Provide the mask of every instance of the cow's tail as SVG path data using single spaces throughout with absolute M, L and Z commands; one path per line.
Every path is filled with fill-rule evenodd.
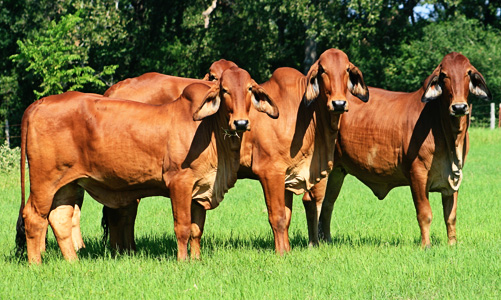
M 26 160 L 27 131 L 28 119 L 26 112 L 22 119 L 21 132 L 21 155 L 20 161 L 21 199 L 21 203 L 20 207 L 19 214 L 16 226 L 16 256 L 22 256 L 25 250 L 26 246 L 26 242 L 25 225 L 23 216 L 23 212 L 25 205 L 25 182 Z
M 105 206 L 103 206 L 102 215 L 101 225 L 103 229 L 103 233 L 102 240 L 103 245 L 106 245 L 108 239 L 109 231 L 109 227 L 107 211 L 107 207 Z

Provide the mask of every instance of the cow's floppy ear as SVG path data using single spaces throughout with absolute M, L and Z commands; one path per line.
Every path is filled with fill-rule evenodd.
M 318 74 L 319 76 L 319 62 L 317 61 L 311 66 L 309 71 L 306 77 L 307 77 L 307 84 L 304 99 L 306 105 L 309 105 L 318 97 L 319 93 Z
M 205 96 L 201 106 L 197 109 L 193 115 L 193 119 L 196 121 L 200 121 L 204 118 L 214 114 L 218 111 L 221 102 L 220 93 L 220 84 L 214 84 L 208 91 Z
M 252 97 L 251 99 L 254 106 L 259 112 L 264 112 L 269 116 L 274 119 L 278 118 L 279 114 L 278 108 L 266 91 L 266 90 L 259 85 L 253 80 L 252 83 Z
M 477 71 L 476 70 L 472 71 L 469 71 L 468 73 L 470 77 L 469 89 L 471 93 L 479 97 L 484 100 L 488 101 L 492 99 L 492 96 L 490 91 L 487 87 L 485 80 L 481 74 Z
M 361 71 L 354 65 L 350 63 L 350 65 L 347 71 L 349 72 L 348 87 L 349 91 L 355 96 L 364 102 L 367 102 L 369 99 L 369 92 L 367 87 L 363 79 L 363 76 Z
M 434 72 L 429 77 L 425 83 L 426 87 L 423 95 L 421 101 L 425 103 L 437 99 L 441 94 L 442 96 L 442 88 L 440 84 L 440 75 L 441 65 L 434 70 Z
M 204 76 L 203 80 L 208 81 L 214 81 L 214 82 L 218 80 L 216 78 L 210 71 Z

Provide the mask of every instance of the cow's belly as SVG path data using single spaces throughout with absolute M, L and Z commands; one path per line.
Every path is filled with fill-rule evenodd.
M 169 196 L 167 189 L 155 183 L 145 183 L 130 185 L 119 185 L 115 186 L 88 178 L 77 180 L 77 184 L 86 190 L 92 198 L 104 205 L 113 208 L 120 208 L 129 205 L 137 199 L 152 196 Z
M 393 164 L 386 164 L 385 167 L 363 164 L 358 164 L 352 161 L 347 161 L 342 164 L 347 173 L 353 175 L 371 189 L 375 196 L 379 199 L 384 199 L 389 192 L 394 188 L 400 186 L 405 186 L 409 185 L 409 182 L 402 170 L 401 165 Z

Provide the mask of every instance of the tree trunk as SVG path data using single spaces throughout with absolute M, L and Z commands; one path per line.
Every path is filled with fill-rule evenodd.
M 306 41 L 305 50 L 305 58 L 303 63 L 304 67 L 304 74 L 307 74 L 312 64 L 316 61 L 317 57 L 317 44 L 314 38 L 312 37 L 308 37 Z

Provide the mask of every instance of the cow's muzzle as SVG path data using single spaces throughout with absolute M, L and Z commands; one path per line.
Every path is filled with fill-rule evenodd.
M 460 103 L 458 104 L 452 104 L 450 107 L 450 114 L 453 116 L 463 116 L 469 114 L 469 106 L 465 103 Z
M 338 113 L 343 113 L 347 111 L 348 111 L 347 106 L 347 102 L 343 100 L 336 100 L 332 101 L 333 112 Z
M 247 120 L 236 120 L 232 123 L 234 123 L 234 130 L 239 131 L 239 132 L 246 131 L 250 129 L 249 126 L 249 121 Z

